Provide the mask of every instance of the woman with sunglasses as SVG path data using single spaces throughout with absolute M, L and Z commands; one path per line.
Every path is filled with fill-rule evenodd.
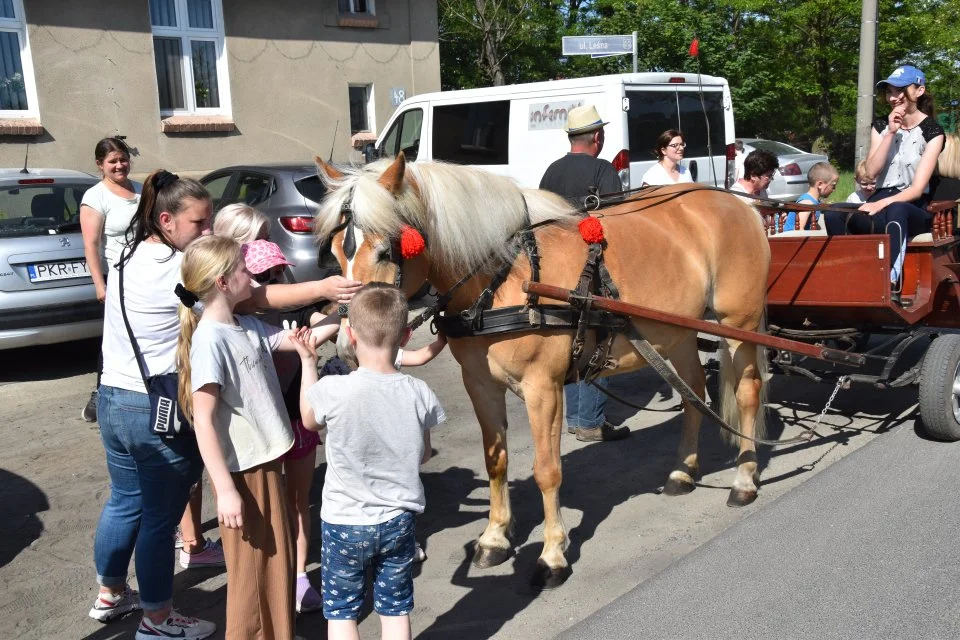
M 684 156 L 686 144 L 685 139 L 682 133 L 673 129 L 663 132 L 657 139 L 654 152 L 658 160 L 642 177 L 642 186 L 667 185 L 682 183 L 691 183 L 692 179 L 688 170 L 680 164 Z

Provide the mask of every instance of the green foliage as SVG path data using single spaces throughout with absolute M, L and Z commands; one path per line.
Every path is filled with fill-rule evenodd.
M 642 71 L 688 71 L 726 77 L 730 82 L 738 136 L 777 138 L 808 149 L 816 140 L 843 166 L 852 166 L 855 133 L 861 11 L 861 0 L 440 0 L 442 85 L 446 89 L 491 85 L 499 78 L 508 83 L 631 71 L 631 56 L 592 59 L 586 56 L 560 57 L 560 38 L 565 35 L 638 33 L 638 69 Z M 950 108 L 950 99 L 960 99 L 960 70 L 956 52 L 960 50 L 960 0 L 879 0 L 877 76 L 883 78 L 898 64 L 910 62 L 927 72 L 929 88 L 952 123 L 956 121 L 957 107 Z M 700 40 L 700 59 L 690 58 L 687 47 L 695 36 Z M 878 97 L 877 114 L 886 113 L 882 95 Z M 498 59 L 500 69 L 490 67 Z

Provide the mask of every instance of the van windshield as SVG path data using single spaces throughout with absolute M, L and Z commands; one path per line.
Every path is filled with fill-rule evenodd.
M 82 197 L 91 184 L 56 183 L 56 184 L 22 185 L 0 186 L 0 237 L 43 235 L 56 232 L 79 231 L 79 208 Z
M 702 106 L 699 91 L 655 90 L 636 88 L 625 91 L 629 100 L 628 123 L 629 154 L 631 163 L 656 160 L 654 148 L 659 135 L 670 128 L 683 132 L 687 145 L 685 158 L 706 157 L 710 155 L 716 156 L 725 154 L 725 130 L 723 104 L 723 94 L 721 90 L 704 90 Z M 712 148 L 708 152 L 707 135 L 709 121 L 709 137 Z

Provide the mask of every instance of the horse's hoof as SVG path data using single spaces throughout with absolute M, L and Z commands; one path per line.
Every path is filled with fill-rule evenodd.
M 727 506 L 734 507 L 741 507 L 749 505 L 757 499 L 757 490 L 746 490 L 733 488 L 730 492 L 727 502 Z
M 669 478 L 663 488 L 662 495 L 672 496 L 672 497 L 684 495 L 691 493 L 695 488 L 695 483 L 674 478 Z
M 549 590 L 562 586 L 572 573 L 572 569 L 569 565 L 556 568 L 549 567 L 542 559 L 538 559 L 535 571 L 531 580 L 531 587 L 535 590 Z
M 491 548 L 483 547 L 478 545 L 474 555 L 473 562 L 474 566 L 481 569 L 485 569 L 500 565 L 510 557 L 512 552 L 511 548 Z

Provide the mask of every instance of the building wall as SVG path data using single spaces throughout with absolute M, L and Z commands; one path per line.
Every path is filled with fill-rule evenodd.
M 323 0 L 307 3 L 296 0 L 222 0 L 234 131 L 227 133 L 162 133 L 153 47 L 147 0 L 104 3 L 97 0 L 55 0 L 25 3 L 28 34 L 35 70 L 40 117 L 45 133 L 39 136 L 0 136 L 0 166 L 20 166 L 29 141 L 30 165 L 95 171 L 92 148 L 101 137 L 123 134 L 140 155 L 133 159 L 137 175 L 161 167 L 192 174 L 239 162 L 309 161 L 315 154 L 343 162 L 357 157 L 350 144 L 349 84 L 374 84 L 375 122 L 378 133 L 394 110 L 389 89 L 402 87 L 408 95 L 439 90 L 440 81 L 436 0 L 379 0 L 376 5 L 379 28 L 348 28 L 337 26 L 337 0 Z

